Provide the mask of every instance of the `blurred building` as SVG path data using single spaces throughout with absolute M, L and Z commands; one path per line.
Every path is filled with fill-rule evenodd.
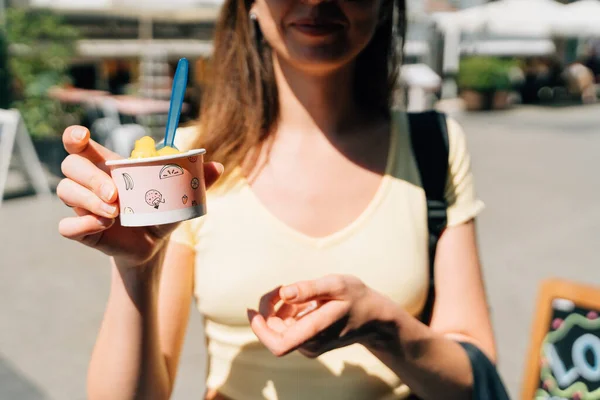
M 211 41 L 219 5 L 206 0 L 172 0 L 168 2 L 151 0 L 8 0 L 9 6 L 51 9 L 63 15 L 68 23 L 78 28 L 82 35 L 77 44 L 77 57 L 73 60 L 71 70 L 74 86 L 87 89 L 104 89 L 116 94 L 124 94 L 129 86 L 136 85 L 136 93 L 155 98 L 168 98 L 170 91 L 170 80 L 177 60 L 185 56 L 191 61 L 192 85 L 201 85 L 206 75 L 206 61 L 212 50 Z
M 176 61 L 181 57 L 187 57 L 191 62 L 192 84 L 201 87 L 209 72 L 208 58 L 212 50 L 212 39 L 215 22 L 222 0 L 171 0 L 167 2 L 156 0 L 8 0 L 8 5 L 35 8 L 49 8 L 63 15 L 68 22 L 79 29 L 83 37 L 77 44 L 78 54 L 71 69 L 74 85 L 81 88 L 109 90 L 116 94 L 121 94 L 127 85 L 133 83 L 138 85 L 137 92 L 148 97 L 168 98 L 170 87 L 169 77 L 173 72 Z M 480 4 L 487 0 L 407 0 L 409 26 L 407 42 L 404 46 L 406 63 L 424 63 L 439 71 L 441 48 L 439 37 L 426 17 L 430 12 L 455 10 Z

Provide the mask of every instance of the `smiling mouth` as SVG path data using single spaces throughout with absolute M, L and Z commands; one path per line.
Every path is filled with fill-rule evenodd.
M 324 36 L 336 33 L 342 31 L 344 28 L 344 24 L 334 21 L 302 20 L 304 21 L 298 21 L 292 24 L 292 27 L 306 35 L 313 36 Z

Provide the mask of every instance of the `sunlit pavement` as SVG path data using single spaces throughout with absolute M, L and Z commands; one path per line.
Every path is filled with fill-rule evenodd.
M 478 191 L 488 207 L 479 220 L 480 242 L 485 275 L 498 341 L 501 372 L 514 398 L 518 398 L 538 285 L 542 279 L 553 276 L 600 284 L 596 250 L 600 242 L 600 186 L 597 174 L 600 168 L 600 105 L 568 108 L 542 108 L 526 107 L 504 112 L 455 115 L 467 131 Z M 70 211 L 56 199 L 42 200 L 30 197 L 6 201 L 0 209 L 0 399 L 36 400 L 41 399 L 77 400 L 85 398 L 85 380 L 87 365 L 107 297 L 109 280 L 107 261 L 104 256 L 60 237 L 56 228 L 61 217 L 70 215 Z M 204 374 L 201 321 L 197 313 L 193 314 L 173 399 L 200 399 Z

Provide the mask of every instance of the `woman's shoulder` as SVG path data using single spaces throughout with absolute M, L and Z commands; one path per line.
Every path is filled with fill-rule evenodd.
M 451 164 L 459 162 L 464 158 L 469 156 L 467 142 L 467 136 L 461 124 L 454 118 L 447 115 L 446 120 L 448 136 L 449 150 L 449 160 Z
M 443 113 L 445 119 L 447 135 L 448 135 L 449 153 L 449 157 L 451 161 L 457 157 L 460 157 L 462 153 L 467 152 L 467 140 L 465 132 L 458 120 L 451 116 Z M 392 114 L 395 124 L 401 131 L 404 130 L 411 136 L 413 132 L 410 131 L 410 121 L 411 115 L 420 114 L 401 110 L 394 110 Z M 429 114 L 432 118 L 436 115 L 432 113 Z

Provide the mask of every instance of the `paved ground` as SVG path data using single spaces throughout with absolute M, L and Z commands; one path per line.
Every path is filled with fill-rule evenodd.
M 478 189 L 488 208 L 480 220 L 481 246 L 486 278 L 499 345 L 501 370 L 514 398 L 518 397 L 538 283 L 544 278 L 555 276 L 600 284 L 596 252 L 600 227 L 600 187 L 597 176 L 600 166 L 600 106 L 555 109 L 523 108 L 511 111 L 457 116 L 468 133 Z M 73 400 L 84 399 L 85 371 L 101 317 L 108 290 L 108 269 L 105 257 L 61 238 L 56 231 L 57 220 L 71 212 L 55 200 L 39 200 L 26 198 L 6 201 L 0 209 L 0 312 L 0 399 L 38 400 L 47 399 Z M 196 399 L 202 384 L 204 368 L 200 318 L 194 313 L 185 349 L 174 399 Z

